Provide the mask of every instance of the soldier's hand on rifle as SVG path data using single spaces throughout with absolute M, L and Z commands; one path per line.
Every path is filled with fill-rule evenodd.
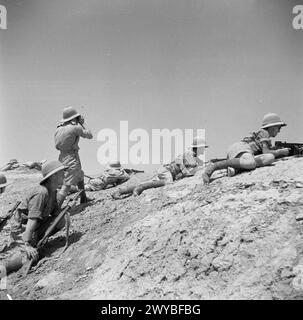
M 294 149 L 294 154 L 297 155 L 303 155 L 303 146 L 295 146 Z
M 281 151 L 280 152 L 281 156 L 288 156 L 291 150 L 290 148 L 283 148 L 279 150 Z
M 81 114 L 78 119 L 79 124 L 83 125 L 84 123 L 84 118 Z
M 36 249 L 30 245 L 30 244 L 26 242 L 25 245 L 24 249 L 25 249 L 27 256 L 29 259 L 33 259 L 34 261 L 38 260 L 39 256 L 37 249 Z

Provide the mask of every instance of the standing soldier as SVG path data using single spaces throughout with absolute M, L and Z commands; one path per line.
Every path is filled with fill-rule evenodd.
M 7 180 L 5 176 L 6 175 L 0 174 L 0 194 L 4 193 L 5 189 L 7 185 Z
M 212 173 L 217 170 L 228 169 L 230 177 L 234 174 L 244 170 L 254 170 L 255 168 L 269 165 L 273 163 L 275 158 L 286 156 L 290 153 L 288 148 L 277 149 L 277 150 L 272 149 L 270 138 L 275 137 L 280 132 L 280 128 L 287 125 L 283 122 L 282 122 L 279 116 L 273 113 L 269 113 L 264 116 L 260 131 L 255 132 L 230 146 L 227 156 L 227 160 L 225 160 L 209 164 L 206 168 L 203 174 L 203 179 L 204 183 L 209 183 Z
M 63 118 L 57 127 L 55 134 L 55 146 L 60 151 L 59 160 L 67 167 L 63 184 L 58 195 L 58 202 L 60 206 L 69 192 L 72 185 L 77 185 L 79 189 L 84 189 L 84 172 L 82 171 L 81 164 L 78 152 L 79 148 L 78 144 L 80 137 L 90 139 L 94 138 L 90 130 L 84 127 L 84 118 L 72 107 L 66 107 L 63 112 Z M 92 200 L 86 196 L 85 192 L 81 193 L 80 203 L 85 203 Z

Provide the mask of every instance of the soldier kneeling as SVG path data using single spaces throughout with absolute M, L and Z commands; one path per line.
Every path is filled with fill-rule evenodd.
M 40 184 L 30 191 L 20 204 L 13 218 L 11 233 L 11 238 L 15 241 L 9 246 L 8 250 L 15 245 L 18 252 L 10 259 L 5 264 L 6 274 L 19 270 L 26 262 L 29 259 L 37 260 L 39 256 L 36 248 L 35 247 L 38 242 L 43 236 L 45 232 L 60 211 L 57 201 L 57 189 L 63 182 L 65 166 L 58 161 L 48 161 L 42 167 L 42 172 L 43 178 L 40 182 Z M 55 233 L 62 229 L 65 224 L 65 220 L 63 219 L 59 223 L 53 233 Z

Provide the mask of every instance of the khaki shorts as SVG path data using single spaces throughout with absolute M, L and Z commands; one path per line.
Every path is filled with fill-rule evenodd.
M 227 158 L 230 159 L 236 158 L 241 154 L 245 153 L 249 153 L 253 155 L 253 152 L 250 147 L 249 144 L 246 143 L 241 141 L 242 142 L 237 142 L 230 146 L 227 153 Z
M 59 161 L 64 164 L 67 168 L 65 171 L 64 181 L 64 185 L 77 185 L 79 182 L 84 180 L 84 172 L 82 171 L 80 159 L 78 153 L 73 153 L 63 154 L 61 153 L 59 157 Z
M 22 235 L 25 230 L 27 219 L 22 216 L 16 217 L 16 219 L 11 226 L 11 232 L 9 238 L 6 242 L 1 251 L 1 258 L 0 260 L 4 259 L 8 259 L 16 255 L 21 255 L 26 257 L 26 252 L 24 249 L 24 243 L 22 239 Z M 56 217 L 50 216 L 49 217 L 40 222 L 37 230 L 33 233 L 33 237 L 31 241 L 30 240 L 31 245 L 35 246 L 38 242 L 44 235 L 46 231 L 53 222 Z M 62 222 L 61 220 L 58 224 L 62 226 L 63 223 L 65 223 L 64 218 Z M 55 229 L 53 234 L 60 230 Z
M 28 219 L 27 216 L 17 211 L 14 216 L 14 218 L 11 224 L 11 230 L 13 237 L 19 238 L 25 230 Z M 33 232 L 33 245 L 37 243 L 44 235 L 49 226 L 51 225 L 56 218 L 57 217 L 51 216 L 50 216 L 42 220 L 39 220 L 37 229 Z M 64 218 L 62 222 L 61 220 L 59 223 L 60 226 L 63 222 L 64 224 Z

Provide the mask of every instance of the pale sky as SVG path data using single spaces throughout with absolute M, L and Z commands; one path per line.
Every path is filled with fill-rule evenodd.
M 101 144 L 96 140 L 99 129 L 110 128 L 119 131 L 120 120 L 128 120 L 130 128 L 159 129 L 205 128 L 209 146 L 207 158 L 224 157 L 230 144 L 239 140 L 249 133 L 259 128 L 264 114 L 271 112 L 278 113 L 288 126 L 283 129 L 277 139 L 303 143 L 303 95 L 302 91 L 303 69 L 303 30 L 293 30 L 292 25 L 292 7 L 302 1 L 281 0 L 73 0 L 0 0 L 1 4 L 6 6 L 8 14 L 8 29 L 0 32 L 0 167 L 13 157 L 21 162 L 29 160 L 58 159 L 53 137 L 57 122 L 61 119 L 64 106 L 73 106 L 85 116 L 86 123 L 94 135 L 94 140 L 81 140 L 80 145 L 80 155 L 85 173 L 97 173 L 103 169 L 97 161 L 97 151 Z

